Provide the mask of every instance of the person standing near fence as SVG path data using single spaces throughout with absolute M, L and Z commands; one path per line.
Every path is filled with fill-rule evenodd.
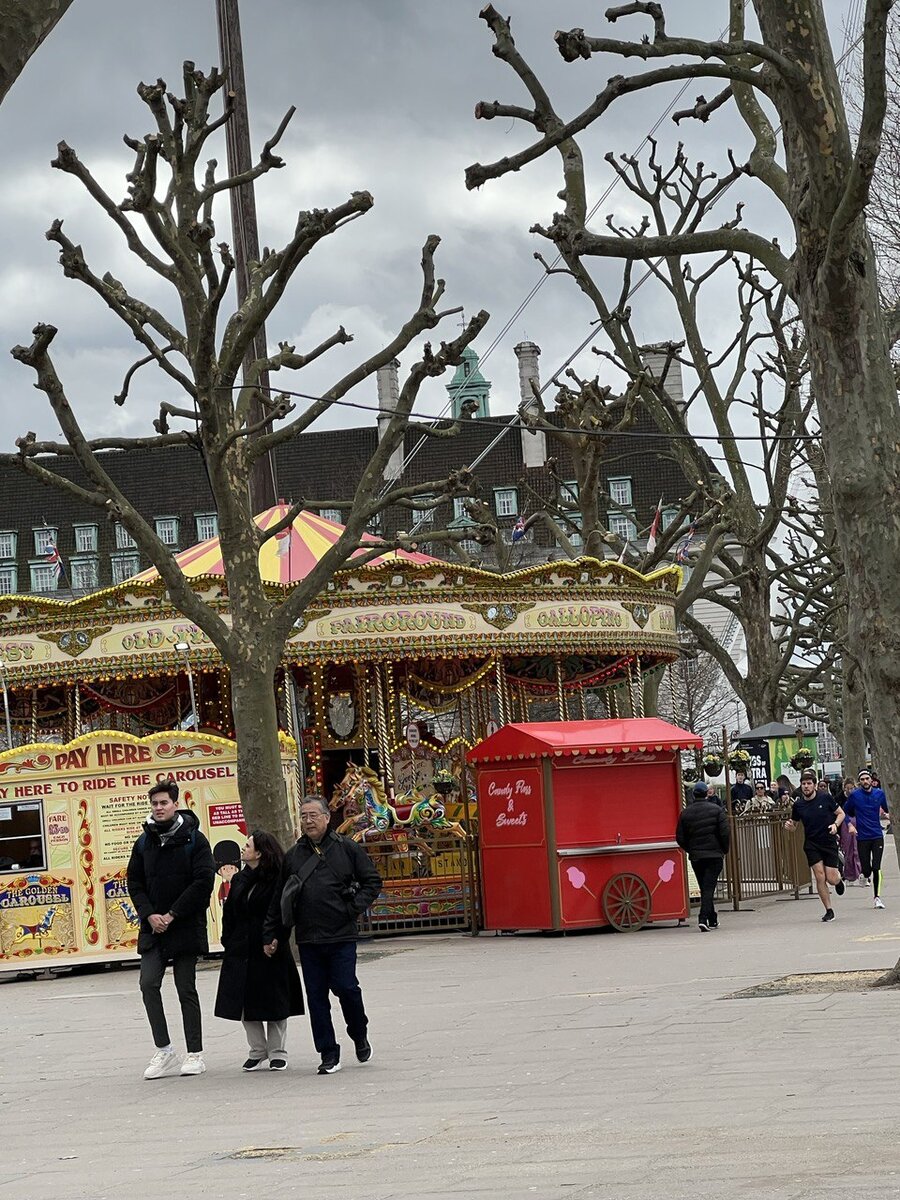
M 839 865 L 838 830 L 844 819 L 844 812 L 829 792 L 818 792 L 816 772 L 804 769 L 800 778 L 800 793 L 794 802 L 790 817 L 785 823 L 785 828 L 792 832 L 800 823 L 804 830 L 804 852 L 811 869 L 819 897 L 825 909 L 822 922 L 834 921 L 829 884 L 833 885 L 838 896 L 845 891 Z
M 686 852 L 700 888 L 701 898 L 698 927 L 703 932 L 718 928 L 718 916 L 715 909 L 714 894 L 730 844 L 730 828 L 728 818 L 723 808 L 709 797 L 707 785 L 701 781 L 694 785 L 691 803 L 681 812 L 676 829 L 676 842 Z
M 874 897 L 874 908 L 881 909 L 885 907 L 880 895 L 882 878 L 881 868 L 884 846 L 884 835 L 881 823 L 881 812 L 889 816 L 887 799 L 882 789 L 875 786 L 871 772 L 864 768 L 858 775 L 859 786 L 851 792 L 845 803 L 845 812 L 852 822 L 851 828 L 857 833 L 859 857 L 863 876 L 871 878 Z

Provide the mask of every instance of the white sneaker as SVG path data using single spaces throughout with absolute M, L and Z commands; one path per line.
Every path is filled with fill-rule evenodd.
M 874 908 L 879 909 L 883 909 L 886 907 L 880 897 L 875 897 L 874 904 Z
M 206 1066 L 203 1058 L 202 1052 L 196 1053 L 187 1053 L 181 1067 L 180 1074 L 184 1076 L 192 1076 L 199 1075 L 205 1072 Z
M 174 1050 L 165 1050 L 159 1049 L 154 1055 L 144 1072 L 144 1080 L 151 1080 L 160 1078 L 177 1073 L 180 1065 L 180 1059 Z
M 860 886 L 866 887 L 870 886 L 870 879 L 864 876 L 860 876 Z

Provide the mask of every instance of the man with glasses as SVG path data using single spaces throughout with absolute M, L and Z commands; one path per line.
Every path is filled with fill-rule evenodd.
M 874 908 L 882 910 L 885 906 L 880 895 L 882 877 L 881 866 L 884 848 L 884 835 L 881 823 L 881 812 L 889 817 L 888 804 L 883 790 L 875 785 L 870 770 L 864 769 L 858 773 L 858 787 L 851 791 L 844 804 L 845 813 L 852 822 L 850 830 L 857 833 L 857 844 L 862 874 L 867 879 L 871 876 L 874 898 Z
M 367 1036 L 368 1020 L 356 971 L 357 918 L 374 902 L 381 890 L 381 878 L 364 849 L 353 841 L 329 830 L 330 811 L 323 796 L 307 795 L 300 809 L 301 837 L 285 857 L 281 879 L 268 914 L 264 934 L 266 955 L 275 954 L 278 929 L 293 926 L 305 985 L 314 1044 L 321 1057 L 318 1074 L 333 1074 L 341 1069 L 341 1052 L 331 1017 L 330 991 L 337 997 L 359 1063 L 369 1063 L 373 1053 Z

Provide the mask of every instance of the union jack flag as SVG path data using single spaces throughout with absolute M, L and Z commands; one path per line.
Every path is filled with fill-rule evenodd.
M 695 525 L 692 521 L 686 536 L 677 549 L 675 557 L 675 561 L 680 565 L 687 561 L 689 548 L 695 533 Z
M 514 543 L 524 538 L 526 531 L 525 519 L 523 515 L 520 515 L 512 529 L 511 540 Z
M 46 561 L 54 567 L 55 573 L 58 579 L 63 575 L 63 564 L 61 556 L 54 542 L 50 540 L 45 557 Z

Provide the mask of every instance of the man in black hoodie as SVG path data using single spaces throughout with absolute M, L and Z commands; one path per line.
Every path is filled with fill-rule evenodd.
M 141 920 L 137 948 L 141 959 L 140 988 L 157 1050 L 144 1073 L 144 1079 L 154 1079 L 179 1072 L 183 1075 L 198 1075 L 204 1072 L 201 1014 L 195 979 L 197 957 L 208 950 L 206 915 L 217 870 L 208 840 L 200 831 L 197 817 L 188 810 L 178 810 L 178 785 L 171 779 L 154 784 L 149 793 L 151 815 L 134 844 L 127 870 L 127 888 Z M 169 961 L 173 964 L 174 980 L 181 1008 L 187 1051 L 183 1064 L 171 1044 L 161 996 L 161 984 Z
M 721 806 L 709 799 L 707 785 L 701 781 L 694 785 L 692 801 L 681 813 L 676 830 L 676 842 L 687 854 L 701 890 L 701 900 L 698 924 L 700 930 L 704 932 L 718 927 L 718 919 L 714 904 L 714 893 L 730 843 L 730 829 L 727 815 Z

